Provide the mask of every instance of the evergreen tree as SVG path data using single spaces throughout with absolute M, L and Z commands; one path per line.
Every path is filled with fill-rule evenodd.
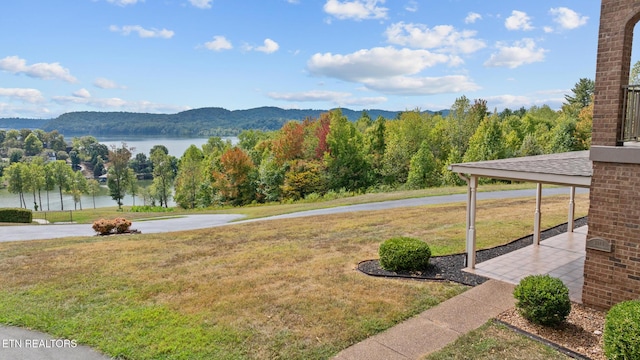
M 583 108 L 587 106 L 591 103 L 592 99 L 592 95 L 594 94 L 595 84 L 593 80 L 586 78 L 581 78 L 574 86 L 571 90 L 574 95 L 565 95 L 565 99 L 569 105 L 576 104 L 580 107 L 578 108 Z

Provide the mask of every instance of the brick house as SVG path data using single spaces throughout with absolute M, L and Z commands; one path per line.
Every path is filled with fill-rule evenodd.
M 601 308 L 608 308 L 618 302 L 640 297 L 640 148 L 638 141 L 638 89 L 628 85 L 629 78 L 634 27 L 640 19 L 640 0 L 602 0 L 596 72 L 592 142 L 590 155 L 593 165 L 593 172 L 590 190 L 590 199 L 588 239 L 600 238 L 611 245 L 611 252 L 587 249 L 584 273 L 583 301 L 587 304 Z
M 590 151 L 470 163 L 452 164 L 450 169 L 465 178 L 468 184 L 467 227 L 467 269 L 473 271 L 475 267 L 475 200 L 478 177 L 485 177 L 537 182 L 534 224 L 534 246 L 539 245 L 540 233 L 540 208 L 542 184 L 556 184 L 570 186 L 572 199 L 576 187 L 590 188 L 590 205 L 588 217 L 588 229 L 584 238 L 586 250 L 584 254 L 584 282 L 582 288 L 582 302 L 595 308 L 606 309 L 621 301 L 640 298 L 640 85 L 629 85 L 632 45 L 635 25 L 640 21 L 640 0 L 602 0 L 596 71 L 592 141 Z M 573 200 L 570 200 L 569 221 L 571 232 L 573 219 Z

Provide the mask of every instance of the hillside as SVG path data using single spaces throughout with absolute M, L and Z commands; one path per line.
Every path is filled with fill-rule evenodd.
M 39 119 L 17 118 L 0 118 L 0 129 L 41 129 L 51 120 L 45 119 Z
M 327 110 L 297 109 L 284 109 L 276 107 L 262 107 L 244 110 L 232 110 L 216 107 L 189 110 L 174 114 L 161 114 L 118 112 L 72 112 L 63 114 L 54 119 L 46 120 L 24 119 L 0 119 L 0 128 L 40 128 L 46 131 L 58 130 L 61 134 L 74 135 L 91 135 L 95 136 L 114 135 L 153 135 L 176 136 L 233 136 L 246 129 L 271 130 L 279 130 L 286 121 L 296 120 L 300 121 L 309 118 L 317 118 Z M 381 116 L 388 119 L 397 118 L 398 112 L 379 110 L 366 110 L 370 118 L 375 119 Z M 342 113 L 350 120 L 355 121 L 362 116 L 362 112 L 348 109 L 341 109 Z

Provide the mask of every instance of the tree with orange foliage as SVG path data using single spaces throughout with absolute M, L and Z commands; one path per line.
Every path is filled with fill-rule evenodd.
M 303 146 L 305 138 L 304 137 L 305 133 L 303 124 L 294 121 L 290 121 L 283 126 L 278 137 L 272 142 L 272 151 L 277 162 L 281 164 L 291 160 L 301 159 L 303 156 Z
M 252 202 L 256 197 L 255 181 L 257 174 L 255 166 L 249 155 L 244 151 L 236 146 L 225 151 L 220 158 L 220 163 L 221 171 L 213 171 L 214 187 L 218 191 L 219 200 L 223 203 L 238 206 L 244 205 Z

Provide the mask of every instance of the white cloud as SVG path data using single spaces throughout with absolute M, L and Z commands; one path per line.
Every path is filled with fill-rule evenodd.
M 169 39 L 174 36 L 174 31 L 163 29 L 161 30 L 153 28 L 149 29 L 146 29 L 139 25 L 127 25 L 120 27 L 115 25 L 111 25 L 109 29 L 113 32 L 117 32 L 123 35 L 127 36 L 134 32 L 138 33 L 139 37 L 144 38 L 160 38 Z
M 379 91 L 387 94 L 406 95 L 430 95 L 446 93 L 459 93 L 479 90 L 481 88 L 467 77 L 462 75 L 450 75 L 452 76 L 434 77 L 414 77 L 400 76 L 382 79 L 374 79 L 363 82 L 369 89 Z
M 104 89 L 123 89 L 126 87 L 118 85 L 116 82 L 105 78 L 98 78 L 94 81 L 93 85 L 99 88 Z
M 272 92 L 267 94 L 268 97 L 272 99 L 290 102 L 330 102 L 339 106 L 352 106 L 356 105 L 361 106 L 369 106 L 386 102 L 387 98 L 383 96 L 375 97 L 353 97 L 351 93 L 347 92 L 322 91 L 316 90 L 312 90 L 312 91 L 288 93 L 282 93 Z
M 190 3 L 195 7 L 203 9 L 207 9 L 211 8 L 211 4 L 212 0 L 189 0 Z
M 504 109 L 504 108 L 517 109 L 523 106 L 530 107 L 533 103 L 531 97 L 527 96 L 520 95 L 504 94 L 505 95 L 500 95 L 484 97 L 485 100 L 493 107 Z
M 7 97 L 11 99 L 16 99 L 23 102 L 32 103 L 39 103 L 44 101 L 44 98 L 39 90 L 35 89 L 27 88 L 0 88 L 0 97 Z
M 379 97 L 364 97 L 350 98 L 344 99 L 337 105 L 344 106 L 361 106 L 366 107 L 386 102 L 388 99 L 385 97 L 381 96 Z
M 213 40 L 205 43 L 204 45 L 207 49 L 215 51 L 219 51 L 232 49 L 233 47 L 230 41 L 229 41 L 223 36 L 214 36 Z
M 544 26 L 543 29 L 544 32 L 547 33 L 551 33 L 555 30 L 552 27 L 548 26 Z
M 512 15 L 505 20 L 505 27 L 509 30 L 524 30 L 526 31 L 534 29 L 531 23 L 531 18 L 524 12 L 516 10 L 512 10 Z
M 264 45 L 259 47 L 255 47 L 255 51 L 263 52 L 269 54 L 276 52 L 279 48 L 279 44 L 271 39 L 268 38 L 264 40 Z
M 439 25 L 429 29 L 426 25 L 400 22 L 391 25 L 386 29 L 385 34 L 389 43 L 416 48 L 429 49 L 439 49 L 443 51 L 457 53 L 472 53 L 487 46 L 485 42 L 475 38 L 477 32 L 468 30 L 458 31 L 451 25 Z
M 586 24 L 589 17 L 587 16 L 582 16 L 569 8 L 563 7 L 558 8 L 551 8 L 549 12 L 553 16 L 553 20 L 563 29 L 573 29 L 577 28 Z
M 140 1 L 141 2 L 145 1 L 143 0 L 106 0 L 110 3 L 115 4 L 121 6 L 133 5 Z
M 507 45 L 506 43 L 500 42 L 497 43 L 498 52 L 491 55 L 490 59 L 485 62 L 483 66 L 492 67 L 502 67 L 515 68 L 527 64 L 544 61 L 547 50 L 537 47 L 533 39 L 526 38 L 519 41 L 514 42 L 512 46 Z
M 417 1 L 413 0 L 410 0 L 406 6 L 405 5 L 405 10 L 410 12 L 414 12 L 418 11 L 418 6 L 419 8 Z
M 311 74 L 336 78 L 347 81 L 358 82 L 370 79 L 382 78 L 419 73 L 426 68 L 451 61 L 453 57 L 443 54 L 438 54 L 425 50 L 396 49 L 392 47 L 377 48 L 360 50 L 351 54 L 343 55 L 327 53 L 315 53 L 308 62 L 307 66 Z
M 368 19 L 382 19 L 386 18 L 388 9 L 383 7 L 378 6 L 378 3 L 384 4 L 385 0 L 357 0 L 351 1 L 327 0 L 323 8 L 325 12 L 341 20 L 352 19 L 358 21 Z
M 306 66 L 312 75 L 331 77 L 349 82 L 360 83 L 369 89 L 385 93 L 411 95 L 420 95 L 441 93 L 446 92 L 473 91 L 480 88 L 465 76 L 425 77 L 413 76 L 430 67 L 440 64 L 457 63 L 457 57 L 443 54 L 437 54 L 424 50 L 396 49 L 392 47 L 386 47 L 358 51 L 354 53 L 345 55 L 334 55 L 329 53 L 313 55 Z
M 468 24 L 474 23 L 478 20 L 482 20 L 482 16 L 480 14 L 472 12 L 469 12 L 467 16 L 464 21 Z
M 28 118 L 51 118 L 53 117 L 50 110 L 44 106 L 35 106 L 30 104 L 25 106 L 6 103 L 0 103 L 0 117 L 4 117 L 9 118 L 13 117 Z
M 77 82 L 77 79 L 71 75 L 69 69 L 64 68 L 58 63 L 38 63 L 30 65 L 27 65 L 26 60 L 22 59 L 17 56 L 10 56 L 0 59 L 0 70 L 8 71 L 14 74 L 24 74 L 30 77 L 48 80 L 57 79 L 72 83 Z
M 272 92 L 267 94 L 268 97 L 275 100 L 281 100 L 293 102 L 298 101 L 306 102 L 323 101 L 330 101 L 335 102 L 349 97 L 353 94 L 346 92 L 324 91 L 314 90 L 313 91 L 301 92 L 288 93 L 284 93 Z
M 84 88 L 82 88 L 72 94 L 73 96 L 81 98 L 90 98 L 91 96 L 90 92 Z
M 62 105 L 72 104 L 83 105 L 105 111 L 120 111 L 143 112 L 155 113 L 174 112 L 188 110 L 189 107 L 154 103 L 147 101 L 129 101 L 118 98 L 101 98 L 85 97 L 77 96 L 74 92 L 74 96 L 56 96 L 51 99 L 56 103 Z
M 560 108 L 565 100 L 563 95 L 558 95 L 556 90 L 551 90 L 547 91 L 542 91 L 527 95 L 521 95 L 507 94 L 484 97 L 484 98 L 488 103 L 490 108 L 494 108 L 503 109 L 508 108 L 514 110 L 522 107 L 529 108 L 532 106 L 539 106 L 546 105 L 554 109 Z

